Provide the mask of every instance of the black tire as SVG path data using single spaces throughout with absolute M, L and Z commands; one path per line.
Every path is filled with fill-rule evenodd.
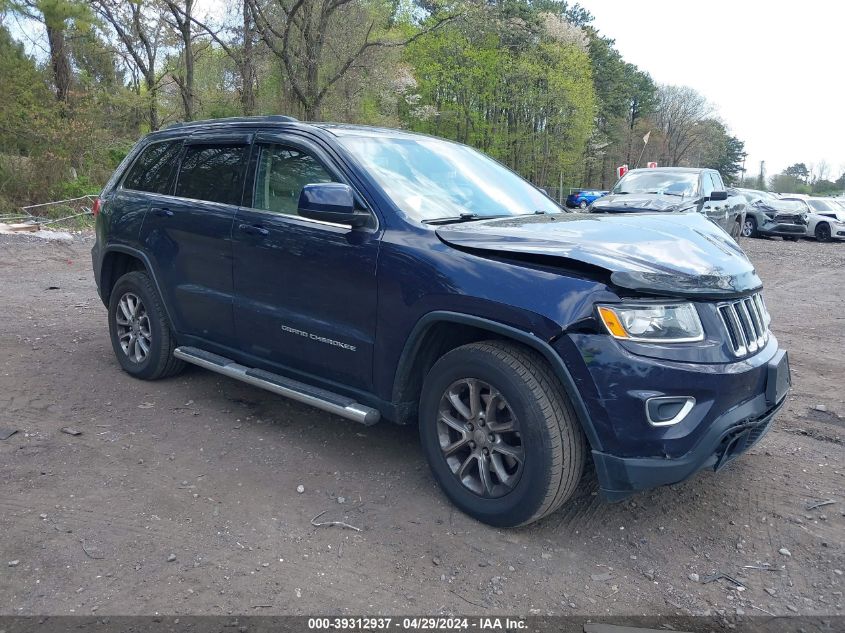
M 758 237 L 758 229 L 756 219 L 752 216 L 746 216 L 746 217 L 742 226 L 742 233 L 743 237 Z
M 820 242 L 827 242 L 831 241 L 831 229 L 830 225 L 826 222 L 821 222 L 816 225 L 814 234 L 816 239 Z
M 435 479 L 450 500 L 462 511 L 482 522 L 499 527 L 513 527 L 534 522 L 558 509 L 575 491 L 583 471 L 587 452 L 585 440 L 572 404 L 546 361 L 533 351 L 511 342 L 486 341 L 462 346 L 446 354 L 436 362 L 424 381 L 419 408 L 419 429 L 422 445 Z M 442 449 L 442 432 L 441 411 L 452 387 L 466 379 L 480 381 L 501 393 L 506 411 L 512 411 L 519 433 L 515 435 L 524 457 L 516 483 L 503 494 L 494 497 L 474 492 L 454 474 Z M 491 447 L 488 460 L 490 472 L 501 488 L 506 488 L 493 465 L 495 448 Z M 475 468 L 480 473 L 480 455 Z
M 184 363 L 172 355 L 177 343 L 169 325 L 161 299 L 155 287 L 146 273 L 141 271 L 132 271 L 120 277 L 111 291 L 108 314 L 109 329 L 113 350 L 122 369 L 134 377 L 147 380 L 153 380 L 176 375 L 184 369 Z M 143 340 L 148 341 L 146 354 L 139 360 L 132 351 L 123 350 L 121 336 L 129 336 L 134 326 L 137 339 L 141 330 L 150 335 Z M 140 308 L 145 313 L 141 318 L 144 325 L 119 323 L 127 319 L 121 308 L 121 301 L 128 296 L 136 297 L 140 302 Z

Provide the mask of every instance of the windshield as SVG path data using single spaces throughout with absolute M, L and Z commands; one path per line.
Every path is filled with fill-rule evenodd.
M 813 209 L 817 211 L 824 211 L 828 212 L 832 211 L 835 212 L 840 210 L 829 202 L 825 200 L 815 199 L 811 199 L 807 201 Z
M 693 196 L 698 188 L 698 173 L 639 171 L 626 174 L 616 185 L 612 191 L 613 194 L 650 193 L 685 196 Z
M 539 190 L 503 166 L 479 152 L 463 145 L 426 137 L 415 138 L 343 135 L 339 137 L 340 143 L 363 164 L 393 202 L 411 218 L 422 221 L 452 218 L 470 215 L 480 217 L 525 215 L 539 212 L 552 213 L 561 212 L 561 208 Z

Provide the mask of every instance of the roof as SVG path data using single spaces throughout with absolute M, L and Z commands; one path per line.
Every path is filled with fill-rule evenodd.
M 690 167 L 657 167 L 655 168 L 638 168 L 629 170 L 627 173 L 638 172 L 662 172 L 700 173 L 706 171 L 716 171 L 710 168 Z

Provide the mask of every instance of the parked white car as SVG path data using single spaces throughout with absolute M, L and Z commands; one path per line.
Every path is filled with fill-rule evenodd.
M 812 237 L 822 242 L 834 240 L 845 240 L 845 212 L 838 203 L 828 198 L 802 196 L 780 198 L 800 202 L 806 206 L 807 214 L 807 236 Z

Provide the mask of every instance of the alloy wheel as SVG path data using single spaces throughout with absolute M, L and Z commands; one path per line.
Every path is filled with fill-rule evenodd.
M 443 457 L 452 473 L 465 488 L 481 497 L 492 498 L 504 496 L 516 486 L 523 472 L 525 453 L 520 433 L 519 422 L 512 409 L 500 392 L 491 385 L 481 380 L 473 378 L 465 378 L 456 381 L 449 386 L 442 396 L 438 407 L 437 434 Z
M 815 232 L 816 238 L 820 241 L 824 242 L 831 239 L 831 231 L 830 226 L 826 223 L 822 223 L 817 226 Z
M 127 291 L 120 298 L 115 316 L 118 340 L 121 348 L 128 358 L 135 363 L 143 363 L 149 353 L 152 341 L 152 335 L 150 325 L 150 320 L 145 307 L 138 295 Z
M 753 221 L 749 218 L 743 223 L 742 234 L 745 237 L 751 237 L 754 232 L 754 226 Z

